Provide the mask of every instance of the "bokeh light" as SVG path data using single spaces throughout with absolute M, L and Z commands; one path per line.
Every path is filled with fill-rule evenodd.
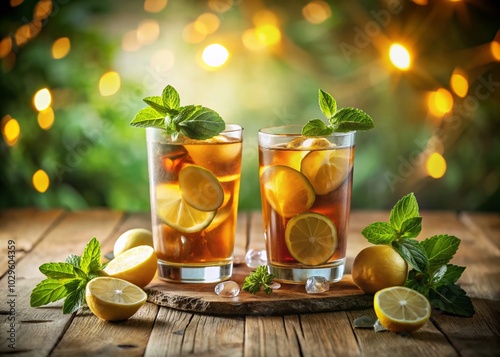
M 19 138 L 20 134 L 20 126 L 17 120 L 13 118 L 12 118 L 8 115 L 7 115 L 2 118 L 2 133 L 6 142 L 9 146 L 12 146 L 16 144 Z
M 205 38 L 206 36 L 206 32 L 200 32 L 200 30 L 204 30 L 202 28 L 195 26 L 195 23 L 189 23 L 184 27 L 183 32 L 183 38 L 186 42 L 193 43 L 198 43 L 202 42 Z
M 117 72 L 113 71 L 109 71 L 102 75 L 99 81 L 99 91 L 102 96 L 110 96 L 118 92 L 121 86 L 121 80 L 120 76 Z
M 469 88 L 468 80 L 467 80 L 466 76 L 463 72 L 459 70 L 455 70 L 450 79 L 450 86 L 454 93 L 458 96 L 462 98 L 463 98 L 467 95 Z
M 430 155 L 426 162 L 426 170 L 429 176 L 430 176 L 436 179 L 440 178 L 445 174 L 447 167 L 446 162 L 442 155 L 436 152 Z
M 416 4 L 421 5 L 423 6 L 428 4 L 428 0 L 411 0 Z
M 149 20 L 145 20 L 140 23 L 137 29 L 137 40 L 139 44 L 144 45 L 152 44 L 158 40 L 160 33 L 160 27 L 158 21 L 150 19 Z
M 255 35 L 261 44 L 265 46 L 271 46 L 276 44 L 280 42 L 281 38 L 281 32 L 278 27 L 272 24 L 267 24 L 259 26 L 255 29 Z
M 144 9 L 146 12 L 155 13 L 162 11 L 166 6 L 167 4 L 167 0 L 145 0 L 144 5 Z
M 449 112 L 453 107 L 454 102 L 451 93 L 447 90 L 443 88 L 439 88 L 439 89 L 435 91 L 430 93 L 428 97 L 428 108 L 431 114 L 438 117 L 442 116 Z
M 395 67 L 401 70 L 406 70 L 410 68 L 411 61 L 411 57 L 409 52 L 402 44 L 396 43 L 390 46 L 389 55 L 391 61 Z
M 213 33 L 219 28 L 220 24 L 220 20 L 218 16 L 212 13 L 204 13 L 198 17 L 194 23 L 194 27 L 199 33 L 207 35 Z
M 11 52 L 12 48 L 12 38 L 9 36 L 7 36 L 0 41 L 0 58 L 4 58 L 5 57 Z
M 46 109 L 50 106 L 52 101 L 52 97 L 50 92 L 48 88 L 43 88 L 36 92 L 34 96 L 33 102 L 35 107 L 38 111 L 42 111 Z
M 211 67 L 220 67 L 226 63 L 229 57 L 229 53 L 227 49 L 221 44 L 216 43 L 206 46 L 202 53 L 202 59 L 205 64 Z
M 53 7 L 52 0 L 40 0 L 35 6 L 33 18 L 37 20 L 45 20 L 52 12 Z
M 495 60 L 496 61 L 500 61 L 500 43 L 497 41 L 492 41 L 490 45 L 490 50 Z
M 10 5 L 11 7 L 15 7 L 21 4 L 24 0 L 10 0 Z
M 138 40 L 137 36 L 137 32 L 136 30 L 132 30 L 125 33 L 122 38 L 122 49 L 125 51 L 131 52 L 139 50 L 141 47 L 141 45 Z
M 46 192 L 50 184 L 50 180 L 47 174 L 44 170 L 40 169 L 33 174 L 32 181 L 34 187 L 38 192 L 42 193 Z
M 329 5 L 324 1 L 312 1 L 302 8 L 302 13 L 307 22 L 314 24 L 319 24 L 323 22 L 328 19 L 331 15 L 331 10 Z
M 55 116 L 52 107 L 48 107 L 48 108 L 39 112 L 37 118 L 38 125 L 39 125 L 41 129 L 47 130 L 51 128 L 54 122 Z
M 69 52 L 71 48 L 71 43 L 68 37 L 63 37 L 58 39 L 53 43 L 52 48 L 52 57 L 55 59 L 60 59 L 65 57 Z
M 234 4 L 233 0 L 208 0 L 208 5 L 210 9 L 216 12 L 223 13 L 231 9 L 234 5 Z

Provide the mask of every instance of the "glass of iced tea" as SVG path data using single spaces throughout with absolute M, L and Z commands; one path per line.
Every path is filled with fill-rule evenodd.
M 174 140 L 161 129 L 147 128 L 147 138 L 151 209 L 154 244 L 158 259 L 158 275 L 160 279 L 173 282 L 184 282 L 199 283 L 216 282 L 229 279 L 232 273 L 233 252 L 235 237 L 240 180 L 243 129 L 239 125 L 227 124 L 225 130 L 215 137 L 204 140 L 191 139 L 181 135 Z
M 353 175 L 354 151 L 354 132 L 336 133 L 321 137 L 305 137 L 301 135 L 301 125 L 290 125 L 261 129 L 258 134 L 259 146 L 259 169 L 264 231 L 269 269 L 278 281 L 290 283 L 302 283 L 312 276 L 322 276 L 330 282 L 340 281 L 344 272 Z

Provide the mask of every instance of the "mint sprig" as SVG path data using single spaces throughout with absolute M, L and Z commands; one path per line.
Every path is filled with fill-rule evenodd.
M 319 105 L 322 112 L 328 121 L 327 125 L 321 119 L 313 119 L 303 126 L 301 135 L 310 137 L 317 136 L 326 136 L 331 134 L 334 132 L 344 132 L 366 130 L 372 129 L 374 125 L 372 118 L 366 113 L 360 109 L 347 107 L 337 110 L 337 104 L 333 96 L 319 88 Z
M 77 311 L 85 302 L 85 288 L 87 283 L 95 277 L 105 275 L 103 271 L 105 265 L 101 265 L 101 247 L 99 242 L 94 236 L 86 246 L 81 256 L 72 255 L 68 256 L 65 262 L 48 263 L 40 265 L 39 269 L 47 278 L 39 283 L 32 291 L 29 304 L 33 307 L 39 307 L 65 298 L 63 306 L 63 313 L 68 314 Z
M 247 291 L 252 294 L 256 294 L 262 290 L 267 294 L 272 294 L 272 289 L 270 286 L 274 278 L 274 275 L 268 272 L 267 266 L 258 266 L 257 269 L 244 279 L 244 283 L 241 289 Z
M 422 229 L 422 218 L 419 214 L 418 202 L 412 192 L 399 200 L 390 213 L 389 222 L 375 222 L 366 227 L 362 232 L 363 236 L 372 244 L 387 244 L 392 246 L 413 269 L 410 271 L 405 285 L 425 295 L 429 300 L 432 306 L 448 313 L 463 316 L 472 316 L 475 312 L 472 303 L 465 291 L 456 283 L 466 268 L 449 263 L 458 249 L 461 240 L 454 236 L 444 234 L 431 237 L 420 242 L 416 239 Z
M 180 106 L 180 96 L 173 86 L 167 85 L 164 89 L 161 96 L 146 97 L 142 100 L 149 106 L 140 110 L 130 124 L 137 127 L 152 127 L 162 129 L 175 140 L 180 133 L 192 139 L 205 140 L 217 135 L 225 129 L 225 123 L 218 113 L 211 109 L 198 105 Z

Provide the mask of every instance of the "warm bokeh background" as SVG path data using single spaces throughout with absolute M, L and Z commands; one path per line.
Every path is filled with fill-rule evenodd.
M 373 116 L 377 128 L 357 135 L 353 206 L 357 208 L 389 208 L 401 196 L 413 190 L 423 209 L 500 210 L 500 16 L 498 1 L 464 0 L 363 1 L 163 0 L 3 0 L 0 4 L 0 130 L 0 208 L 20 206 L 61 207 L 72 209 L 100 206 L 132 211 L 149 209 L 145 132 L 128 124 L 142 106 L 142 97 L 159 94 L 165 85 L 172 84 L 181 93 L 181 104 L 202 104 L 218 111 L 226 121 L 240 124 L 245 128 L 244 165 L 242 176 L 241 209 L 260 208 L 257 168 L 257 132 L 260 127 L 290 123 L 302 123 L 322 115 L 317 104 L 318 87 L 334 94 L 340 107 L 357 106 Z

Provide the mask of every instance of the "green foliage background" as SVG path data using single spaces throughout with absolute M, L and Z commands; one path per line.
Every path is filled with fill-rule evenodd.
M 20 139 L 12 148 L 0 139 L 0 208 L 27 206 L 79 209 L 98 206 L 130 211 L 149 210 L 145 130 L 130 127 L 129 122 L 143 105 L 141 98 L 157 94 L 169 83 L 179 90 L 182 104 L 202 104 L 218 111 L 226 121 L 242 125 L 245 130 L 244 160 L 240 204 L 242 210 L 260 208 L 257 166 L 257 132 L 260 127 L 290 123 L 303 124 L 309 119 L 322 117 L 317 102 L 317 89 L 321 88 L 333 94 L 340 107 L 352 106 L 362 108 L 374 118 L 376 129 L 357 135 L 353 208 L 390 208 L 398 198 L 411 191 L 415 192 L 422 209 L 500 210 L 500 86 L 500 66 L 487 50 L 490 42 L 500 38 L 498 24 L 499 14 L 493 1 L 451 3 L 431 1 L 425 7 L 406 1 L 395 1 L 401 10 L 383 21 L 377 19 L 394 1 L 328 1 L 332 14 L 324 23 L 313 25 L 304 20 L 302 9 L 308 1 L 233 1 L 230 10 L 218 14 L 221 22 L 219 29 L 199 44 L 183 41 L 183 28 L 204 12 L 212 12 L 205 1 L 170 0 L 164 10 L 155 14 L 145 13 L 142 1 L 81 1 L 53 0 L 54 9 L 37 36 L 2 60 L 0 79 L 0 118 L 10 115 L 18 120 L 21 128 Z M 268 50 L 252 52 L 241 44 L 241 34 L 252 25 L 252 15 L 263 8 L 277 14 L 282 37 L 280 45 Z M 427 94 L 441 87 L 449 88 L 449 78 L 456 68 L 463 68 L 469 76 L 469 95 L 465 98 L 456 97 L 453 111 L 437 124 L 427 113 Z M 143 19 L 157 19 L 161 30 L 159 40 L 135 53 L 121 50 L 121 39 L 125 32 L 136 27 Z M 4 1 L 0 7 L 0 38 L 12 35 L 32 14 L 37 1 L 27 0 L 13 9 Z M 414 64 L 411 70 L 402 73 L 389 65 L 382 45 L 390 41 L 405 41 L 411 44 Z M 37 123 L 37 112 L 32 103 L 34 92 L 46 86 L 52 91 L 55 123 L 48 131 L 40 129 Z M 232 54 L 228 63 L 218 70 L 207 70 L 198 65 L 199 52 L 209 43 L 222 42 Z M 441 150 L 447 162 L 447 173 L 440 179 L 433 179 L 424 174 L 423 161 L 417 156 L 428 148 Z M 103 98 L 98 89 L 99 78 L 108 70 L 119 71 L 122 81 L 120 92 Z M 164 48 L 175 54 L 175 64 L 171 69 L 153 68 L 149 59 L 155 51 Z M 71 50 L 67 57 L 56 61 L 51 55 L 52 42 L 63 36 L 71 38 Z M 41 168 L 48 173 L 52 183 L 45 193 L 36 193 L 31 182 L 33 173 Z M 490 84 L 486 97 L 476 95 L 485 82 Z

